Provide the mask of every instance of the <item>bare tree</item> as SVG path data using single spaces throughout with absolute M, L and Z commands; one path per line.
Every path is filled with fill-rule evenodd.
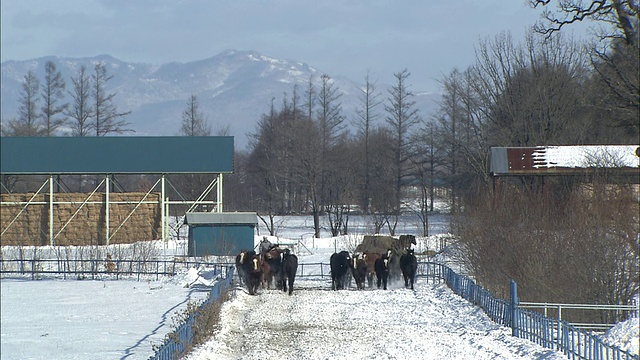
M 182 113 L 182 119 L 180 131 L 180 135 L 185 136 L 211 136 L 211 128 L 200 108 L 197 96 L 192 94 L 188 99 L 185 110 Z M 205 174 L 180 174 L 172 177 L 178 186 L 175 190 L 179 192 L 178 196 L 187 198 L 191 200 L 198 198 L 202 192 L 212 180 L 211 175 Z M 206 200 L 213 200 L 212 192 Z
M 388 104 L 384 105 L 387 113 L 386 121 L 394 139 L 394 147 L 393 145 L 394 159 L 395 180 L 394 189 L 394 206 L 393 210 L 394 220 L 388 224 L 391 235 L 395 235 L 395 229 L 401 209 L 402 189 L 406 182 L 408 173 L 408 167 L 410 155 L 410 148 L 409 137 L 411 129 L 420 121 L 418 111 L 415 107 L 415 101 L 412 100 L 413 94 L 409 89 L 409 85 L 407 81 L 410 75 L 408 70 L 406 69 L 394 74 L 397 82 L 389 91 Z
M 628 45 L 621 41 L 615 40 L 608 47 L 594 47 L 591 53 L 591 63 L 598 75 L 594 93 L 595 101 L 604 112 L 604 118 L 609 119 L 607 126 L 620 130 L 615 132 L 615 137 L 621 141 L 631 144 L 636 144 L 640 135 L 640 125 L 638 121 L 640 105 L 640 62 L 637 57 L 640 51 L 639 46 Z
M 91 106 L 90 97 L 91 85 L 89 76 L 84 65 L 83 65 L 71 79 L 73 84 L 73 90 L 68 92 L 72 99 L 70 106 L 65 110 L 65 115 L 71 119 L 70 127 L 71 127 L 73 136 L 88 136 L 91 128 L 91 125 L 89 121 L 93 110 Z
M 640 95 L 638 83 L 638 54 L 640 50 L 640 3 L 636 0 L 530 0 L 530 6 L 543 8 L 542 21 L 536 25 L 535 30 L 548 37 L 560 31 L 563 27 L 588 20 L 600 26 L 596 32 L 601 41 L 590 44 L 592 66 L 598 75 L 600 84 L 595 84 L 593 101 L 601 110 L 599 116 L 609 120 L 609 124 L 600 127 L 595 131 L 598 135 L 609 134 L 613 138 L 618 138 L 617 142 L 637 142 L 640 127 L 637 120 L 640 103 Z
M 329 179 L 334 172 L 332 170 L 334 159 L 332 155 L 333 151 L 337 144 L 338 139 L 345 127 L 344 122 L 345 118 L 342 114 L 340 99 L 342 95 L 331 78 L 324 73 L 321 77 L 321 84 L 317 96 L 317 100 L 318 108 L 315 120 L 320 136 L 318 140 L 319 147 L 318 168 L 318 173 L 319 177 L 317 194 L 319 195 L 311 205 L 314 218 L 314 226 L 319 236 L 319 215 L 327 209 L 329 202 L 329 191 L 337 192 L 336 189 L 329 189 Z
M 396 179 L 395 164 L 395 137 L 387 128 L 381 127 L 373 127 L 370 137 L 371 151 L 371 161 L 370 166 L 371 180 L 370 185 L 371 195 L 370 208 L 374 218 L 375 233 L 380 233 L 382 227 L 388 224 L 389 214 L 393 214 L 396 205 L 395 200 L 395 183 Z
M 130 124 L 123 119 L 118 119 L 129 114 L 131 111 L 119 113 L 113 102 L 116 93 L 108 93 L 106 89 L 107 82 L 114 77 L 107 74 L 107 70 L 103 63 L 99 63 L 95 65 L 91 83 L 93 100 L 93 126 L 96 136 L 104 136 L 113 133 L 119 134 L 133 130 L 126 128 Z
M 309 120 L 313 119 L 313 113 L 315 109 L 316 93 L 316 89 L 314 85 L 314 79 L 312 74 L 308 81 L 308 85 L 304 95 L 305 95 L 305 101 L 303 107 L 306 111 L 306 115 Z
M 566 41 L 560 36 L 549 39 L 541 39 L 529 34 L 524 45 L 517 45 L 512 42 L 510 35 L 504 33 L 497 36 L 493 42 L 486 41 L 481 43 L 477 52 L 477 62 L 473 69 L 472 87 L 478 98 L 477 103 L 487 107 L 482 110 L 487 119 L 488 133 L 488 140 L 492 145 L 513 146 L 527 146 L 553 144 L 584 143 L 588 125 L 585 116 L 584 86 L 588 72 L 585 66 L 585 55 L 578 45 L 571 41 Z
M 436 124 L 433 122 L 424 123 L 415 135 L 414 143 L 415 149 L 413 156 L 411 158 L 413 172 L 413 176 L 416 180 L 416 185 L 419 191 L 419 209 L 412 209 L 418 216 L 421 221 L 423 236 L 429 236 L 429 212 L 434 212 L 434 205 L 436 174 L 438 173 L 441 178 L 443 177 L 441 172 L 437 171 L 437 167 L 441 166 L 441 156 L 439 153 L 443 147 L 436 141 Z
M 536 31 L 547 36 L 559 31 L 565 26 L 575 23 L 590 20 L 606 24 L 611 24 L 616 28 L 616 32 L 612 34 L 605 32 L 600 35 L 602 37 L 613 37 L 622 38 L 629 45 L 638 46 L 638 29 L 640 10 L 640 6 L 637 0 L 544 0 L 530 0 L 531 6 L 535 8 L 539 6 L 544 8 L 542 15 L 543 20 L 534 27 Z M 556 9 L 550 9 L 552 4 L 555 4 Z
M 182 121 L 180 131 L 181 135 L 188 136 L 211 136 L 211 127 L 205 118 L 204 114 L 201 112 L 198 99 L 196 95 L 192 94 L 188 100 L 186 109 L 182 112 Z
M 69 103 L 61 103 L 64 99 L 64 93 L 66 85 L 61 73 L 57 70 L 56 65 L 51 59 L 45 63 L 45 73 L 44 82 L 42 85 L 42 92 L 41 96 L 44 103 L 41 109 L 45 124 L 44 131 L 44 136 L 53 136 L 58 129 L 64 125 L 66 121 L 66 116 L 58 117 L 58 115 L 64 115 Z
M 30 69 L 27 74 L 23 77 L 22 88 L 19 101 L 20 102 L 17 119 L 11 120 L 8 125 L 9 129 L 8 133 L 13 136 L 41 136 L 43 132 L 43 127 L 39 120 L 38 108 L 37 107 L 38 100 L 37 93 L 40 87 L 40 83 L 35 73 Z
M 486 78 L 480 77 L 486 73 L 477 73 L 471 68 L 463 72 L 455 69 L 438 81 L 443 89 L 443 95 L 439 103 L 439 108 L 434 120 L 437 126 L 433 129 L 436 133 L 436 140 L 433 144 L 437 148 L 439 167 L 442 171 L 438 175 L 450 190 L 450 203 L 452 211 L 458 211 L 463 197 L 473 196 L 478 192 L 486 191 L 490 183 L 487 172 L 487 163 L 486 150 L 489 145 L 486 138 L 488 134 L 487 127 L 488 118 L 486 110 L 492 106 L 487 106 L 479 100 L 477 89 L 482 89 L 484 84 L 492 82 Z
M 380 115 L 377 111 L 377 107 L 383 102 L 380 98 L 381 94 L 377 92 L 375 84 L 370 81 L 369 72 L 365 77 L 365 86 L 361 89 L 362 93 L 360 95 L 361 108 L 357 109 L 354 124 L 358 130 L 358 135 L 362 140 L 364 158 L 361 164 L 362 184 L 362 188 L 360 198 L 360 203 L 364 212 L 368 213 L 370 209 L 371 160 L 371 147 L 370 143 L 371 133 L 376 121 Z
M 269 113 L 263 115 L 258 123 L 258 132 L 252 135 L 251 143 L 253 148 L 248 159 L 248 167 L 247 171 L 251 178 L 249 185 L 254 203 L 253 207 L 258 210 L 258 216 L 265 225 L 270 235 L 275 236 L 275 217 L 279 212 L 278 205 L 285 195 L 278 192 L 283 185 L 279 167 L 282 153 L 278 151 L 278 144 L 282 145 L 281 141 L 284 128 L 281 127 L 282 116 L 275 110 L 274 99 L 272 99 Z

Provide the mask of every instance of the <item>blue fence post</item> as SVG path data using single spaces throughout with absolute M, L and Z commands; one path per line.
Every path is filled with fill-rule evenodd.
M 517 316 L 517 308 L 519 301 L 517 295 L 517 283 L 511 278 L 510 288 L 511 300 L 511 318 L 512 336 L 519 337 L 518 325 Z

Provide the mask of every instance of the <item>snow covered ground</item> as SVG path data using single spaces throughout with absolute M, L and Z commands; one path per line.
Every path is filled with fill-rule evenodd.
M 565 359 L 561 355 L 527 341 L 511 337 L 510 330 L 491 322 L 481 311 L 453 293 L 444 285 L 427 283 L 420 278 L 415 292 L 397 287 L 390 290 L 330 291 L 330 278 L 297 278 L 293 297 L 274 290 L 264 290 L 257 296 L 250 296 L 240 288 L 234 290 L 232 299 L 223 306 L 222 321 L 213 339 L 195 350 L 188 359 L 357 359 L 361 358 L 386 359 Z M 147 359 L 173 325 L 172 317 L 189 302 L 205 299 L 207 287 L 216 279 L 207 269 L 191 269 L 174 277 L 153 281 L 105 281 L 44 279 L 39 281 L 1 278 L 0 359 Z M 371 226 L 364 221 L 354 221 L 354 235 L 331 239 L 324 229 L 322 239 L 312 239 L 309 217 L 278 217 L 278 237 L 270 240 L 287 242 L 301 240 L 295 248 L 301 263 L 327 262 L 334 250 L 349 250 Z M 607 341 L 638 353 L 638 322 L 635 318 L 611 330 Z M 432 237 L 419 238 L 418 249 L 438 250 L 445 243 L 448 219 L 436 216 L 430 221 Z M 182 254 L 185 240 L 156 243 L 163 255 Z M 417 224 L 406 220 L 400 233 L 417 233 Z M 445 251 L 438 256 L 438 260 L 452 262 L 451 251 Z M 255 243 L 267 232 L 262 227 Z
M 236 291 L 236 297 L 223 306 L 222 324 L 214 339 L 199 348 L 189 356 L 189 360 L 262 359 L 510 359 L 566 359 L 564 355 L 510 335 L 510 330 L 493 322 L 480 310 L 453 293 L 444 284 L 428 284 L 422 281 L 418 283 L 415 292 L 408 289 L 330 291 L 330 281 L 317 281 L 301 280 L 292 297 L 275 290 L 263 291 L 259 296 L 251 296 L 243 291 Z
M 30 280 L 4 278 L 0 281 L 1 311 L 0 359 L 147 359 L 154 353 L 152 347 L 161 344 L 165 335 L 172 330 L 174 314 L 180 310 L 185 309 L 189 301 L 199 302 L 207 298 L 208 291 L 216 279 L 212 276 L 208 276 L 206 272 L 193 268 L 177 276 L 157 281 L 111 280 L 104 281 L 47 279 L 34 281 Z M 188 283 L 195 286 L 185 287 Z

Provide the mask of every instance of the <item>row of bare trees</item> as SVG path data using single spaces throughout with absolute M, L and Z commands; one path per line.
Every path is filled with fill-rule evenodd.
M 362 106 L 355 119 L 347 119 L 341 109 L 339 89 L 328 75 L 323 75 L 317 83 L 311 77 L 303 95 L 294 87 L 292 96 L 283 99 L 281 107 L 277 108 L 274 99 L 268 113 L 263 115 L 252 138 L 251 149 L 237 165 L 246 172 L 243 177 L 251 208 L 258 209 L 264 214 L 264 221 L 273 232 L 273 215 L 289 213 L 309 213 L 313 215 L 315 236 L 320 235 L 320 216 L 327 213 L 331 232 L 335 235 L 348 232 L 348 214 L 354 210 L 382 215 L 377 224 L 378 230 L 386 225 L 393 234 L 402 208 L 402 192 L 411 179 L 411 135 L 420 121 L 408 84 L 409 73 L 406 69 L 394 74 L 397 82 L 389 91 L 385 102 L 373 83 L 367 78 L 361 94 Z M 347 128 L 351 120 L 358 133 L 352 136 Z M 379 120 L 384 116 L 384 126 Z
M 56 136 L 60 135 L 81 136 L 104 136 L 110 134 L 119 134 L 131 131 L 128 127 L 129 123 L 123 118 L 130 112 L 118 112 L 113 100 L 116 94 L 107 90 L 107 84 L 113 78 L 108 73 L 106 66 L 101 63 L 96 64 L 92 73 L 88 72 L 85 66 L 81 67 L 71 79 L 73 87 L 67 91 L 67 85 L 54 61 L 45 62 L 45 74 L 42 80 L 38 78 L 34 70 L 29 70 L 23 78 L 19 101 L 20 103 L 17 117 L 2 122 L 1 132 L 3 136 Z

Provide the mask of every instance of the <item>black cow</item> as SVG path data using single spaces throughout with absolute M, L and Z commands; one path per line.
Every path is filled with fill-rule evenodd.
M 365 260 L 357 256 L 353 256 L 351 263 L 351 271 L 356 282 L 357 290 L 361 290 L 365 288 L 365 283 L 368 273 L 368 268 Z
M 347 276 L 350 276 L 349 272 L 351 256 L 348 251 L 341 251 L 341 252 L 332 254 L 330 258 L 330 263 L 332 282 L 332 290 L 339 290 L 344 289 L 345 285 L 345 280 L 347 280 Z
M 254 295 L 257 293 L 257 290 L 261 283 L 262 277 L 262 272 L 261 261 L 260 256 L 253 251 L 248 251 L 245 256 L 244 271 L 245 278 L 245 282 L 249 291 L 249 294 Z
M 288 282 L 288 294 L 292 296 L 294 282 L 298 264 L 298 259 L 296 255 L 290 253 L 290 249 L 284 249 L 282 254 L 282 258 L 279 275 L 278 273 L 279 280 L 278 282 L 282 284 L 282 290 L 287 293 L 287 280 Z
M 399 282 L 402 278 L 402 274 L 400 264 L 400 256 L 398 255 L 399 251 L 391 248 L 389 248 L 386 253 L 382 255 L 383 258 L 387 258 L 389 260 L 388 265 L 389 270 L 388 279 L 391 284 L 395 284 Z
M 383 289 L 387 291 L 387 283 L 389 275 L 390 267 L 390 260 L 388 256 L 384 256 L 377 259 L 375 263 L 375 268 L 377 279 L 377 286 L 378 290 L 383 284 Z
M 400 265 L 401 269 L 404 279 L 405 284 L 405 288 L 410 287 L 413 291 L 414 287 L 414 283 L 416 275 L 417 269 L 417 260 L 413 249 L 407 249 L 407 253 L 402 255 L 400 258 Z

